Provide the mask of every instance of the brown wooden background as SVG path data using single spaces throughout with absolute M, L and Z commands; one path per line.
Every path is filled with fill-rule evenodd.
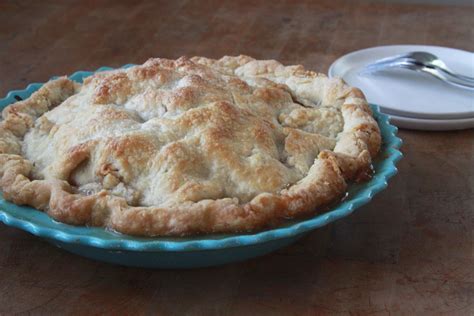
M 426 132 L 402 131 L 404 159 L 400 164 L 400 173 L 390 184 L 389 188 L 353 215 L 317 231 L 293 245 L 273 254 L 242 263 L 196 270 L 147 270 L 113 266 L 74 256 L 24 232 L 0 224 L 0 314 L 105 314 L 224 315 L 407 314 L 440 312 L 449 315 L 474 314 L 474 130 L 454 132 Z M 127 63 L 140 63 L 152 56 L 171 57 L 202 55 L 214 57 L 244 53 L 260 59 L 273 58 L 289 64 L 299 63 L 325 73 L 333 60 L 346 53 L 366 47 L 389 44 L 433 44 L 474 51 L 474 10 L 472 6 L 457 7 L 387 3 L 383 1 L 349 1 L 335 0 L 313 1 L 85 1 L 0 1 L 0 96 L 35 81 L 43 82 L 53 75 L 68 74 L 78 70 L 92 70 L 104 65 L 117 66 Z

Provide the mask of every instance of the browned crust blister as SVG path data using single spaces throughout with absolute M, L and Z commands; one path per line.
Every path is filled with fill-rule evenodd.
M 41 179 L 34 177 L 34 163 L 23 156 L 22 146 L 24 135 L 38 123 L 49 133 L 53 127 L 41 116 L 80 91 L 80 86 L 64 77 L 47 83 L 25 100 L 12 104 L 3 110 L 0 126 L 0 185 L 5 199 L 20 205 L 28 205 L 47 212 L 53 218 L 69 224 L 104 226 L 126 234 L 151 236 L 166 235 L 181 235 L 220 232 L 225 233 L 255 230 L 277 224 L 287 218 L 312 214 L 319 208 L 330 203 L 343 196 L 347 188 L 347 182 L 363 180 L 370 171 L 372 158 L 378 153 L 381 143 L 380 131 L 362 92 L 339 81 L 323 90 L 333 102 L 338 102 L 344 124 L 333 150 L 321 150 L 305 175 L 296 182 L 278 192 L 263 192 L 244 202 L 232 196 L 215 199 L 189 200 L 172 205 L 159 206 L 132 206 L 133 197 L 128 200 L 121 196 L 112 194 L 106 187 L 112 187 L 129 175 L 118 174 L 112 165 L 104 163 L 99 175 L 105 188 L 88 196 L 79 192 L 71 179 L 71 171 L 90 157 L 90 147 L 97 145 L 92 141 L 70 148 L 66 155 L 59 160 L 48 177 Z M 218 61 L 199 57 L 184 61 L 165 61 L 172 67 L 188 67 L 193 63 L 221 69 L 231 75 L 237 69 L 244 69 L 244 74 L 274 81 L 275 89 L 258 90 L 255 94 L 266 100 L 278 98 L 281 89 L 296 91 L 291 85 L 295 82 L 303 85 L 314 80 L 332 80 L 298 66 L 283 67 L 275 62 L 258 61 L 246 56 L 226 57 Z M 114 76 L 98 75 L 85 81 L 91 83 L 98 82 L 94 102 L 101 104 L 120 102 L 132 88 L 128 77 L 120 73 Z M 156 76 L 153 60 L 150 67 L 143 67 L 133 73 L 141 79 Z M 107 145 L 113 150 L 123 155 L 130 146 L 124 141 Z M 294 95 L 302 105 L 311 101 L 311 90 Z M 214 105 L 232 118 L 232 108 L 222 103 Z M 264 126 L 256 133 L 257 137 L 266 138 L 266 131 Z M 246 90 L 245 83 L 238 81 L 228 82 Z M 127 113 L 114 113 L 114 118 L 127 119 Z M 167 81 L 167 72 L 160 72 L 160 80 Z M 195 92 L 189 90 L 182 93 L 184 97 Z M 177 145 L 166 150 L 183 150 Z M 225 130 L 216 131 L 221 138 Z M 192 117 L 194 120 L 207 118 Z

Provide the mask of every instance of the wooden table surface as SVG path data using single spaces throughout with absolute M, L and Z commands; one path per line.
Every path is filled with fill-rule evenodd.
M 313 233 L 291 246 L 269 255 L 242 263 L 196 270 L 151 270 L 121 267 L 93 261 L 67 253 L 23 231 L 0 225 L 0 314 L 110 314 L 215 315 L 414 314 L 439 312 L 451 315 L 474 314 L 474 130 L 453 132 L 400 131 L 405 157 L 399 165 L 399 173 L 386 190 L 354 214 Z M 289 64 L 300 63 L 309 68 L 325 72 L 332 61 L 345 53 L 367 47 L 390 44 L 433 44 L 474 51 L 474 10 L 472 6 L 462 7 L 398 4 L 382 1 L 223 1 L 168 1 L 136 3 L 132 1 L 10 1 L 0 0 L 0 95 L 33 82 L 43 82 L 53 75 L 71 73 L 77 70 L 95 69 L 102 65 L 117 66 L 127 63 L 140 63 L 152 56 L 175 58 L 182 55 L 219 57 L 223 55 L 247 54 L 260 59 L 276 59 Z

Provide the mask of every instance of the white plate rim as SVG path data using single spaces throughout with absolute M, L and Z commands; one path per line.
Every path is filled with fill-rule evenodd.
M 401 128 L 421 130 L 437 131 L 460 130 L 474 128 L 474 118 L 454 119 L 423 119 L 407 117 L 400 116 L 396 115 L 388 114 L 390 118 L 390 122 L 395 125 Z

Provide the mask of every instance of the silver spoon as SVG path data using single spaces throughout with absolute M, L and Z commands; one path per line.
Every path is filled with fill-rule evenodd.
M 425 73 L 427 73 L 447 83 L 463 88 L 474 89 L 474 78 L 453 72 L 445 63 L 436 56 L 427 52 L 410 52 L 408 53 L 386 58 L 379 60 L 374 63 L 368 65 L 362 70 L 361 74 L 378 72 L 387 68 L 403 68 Z

